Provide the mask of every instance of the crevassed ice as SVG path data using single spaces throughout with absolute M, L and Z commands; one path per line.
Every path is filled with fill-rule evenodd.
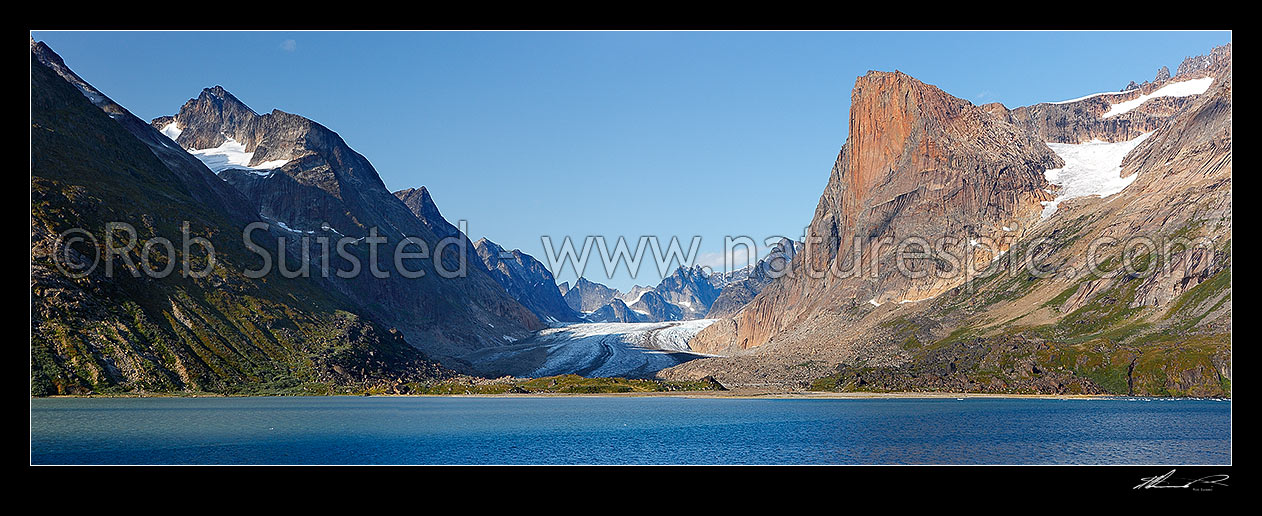
M 1054 200 L 1043 202 L 1042 219 L 1047 219 L 1055 212 L 1059 203 L 1072 198 L 1096 195 L 1107 197 L 1121 191 L 1135 180 L 1137 175 L 1121 178 L 1121 164 L 1126 155 L 1153 133 L 1149 132 L 1128 141 L 1112 143 L 1095 140 L 1080 144 L 1047 143 L 1048 147 L 1061 157 L 1065 164 L 1062 168 L 1046 170 L 1045 176 L 1048 182 L 1061 187 L 1060 193 Z
M 1149 94 L 1142 95 L 1134 99 L 1113 104 L 1107 112 L 1103 114 L 1101 118 L 1107 118 L 1128 112 L 1138 107 L 1148 100 L 1160 97 L 1181 97 L 1201 94 L 1208 90 L 1214 80 L 1213 76 L 1183 81 L 1168 84 Z
M 245 151 L 245 145 L 229 137 L 218 148 L 195 150 L 188 151 L 201 161 L 216 174 L 228 169 L 242 169 L 267 174 L 271 170 L 278 168 L 285 164 L 290 160 L 275 160 L 264 162 L 252 167 L 249 165 L 254 153 Z M 172 128 L 173 123 L 162 129 L 165 135 L 168 128 Z
M 716 320 L 710 319 L 674 322 L 654 323 L 581 323 L 543 330 L 529 341 L 533 346 L 527 349 L 513 348 L 501 353 L 491 349 L 485 358 L 496 359 L 524 352 L 535 353 L 542 349 L 546 354 L 544 362 L 525 376 L 537 377 L 571 373 L 582 370 L 587 377 L 621 376 L 634 372 L 655 371 L 679 364 L 678 360 L 662 354 L 682 351 L 697 355 L 701 354 L 690 351 L 687 341 Z

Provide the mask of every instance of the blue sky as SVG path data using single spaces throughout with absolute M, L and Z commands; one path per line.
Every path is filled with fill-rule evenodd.
M 900 70 L 976 104 L 998 101 L 1012 107 L 1121 89 L 1127 82 L 1149 80 L 1163 64 L 1173 72 L 1183 58 L 1231 41 L 1227 32 L 298 32 L 35 32 L 88 81 L 145 120 L 172 113 L 206 86 L 222 85 L 259 113 L 275 108 L 309 117 L 333 129 L 373 163 L 390 190 L 427 185 L 448 220 L 467 219 L 471 238 L 485 237 L 544 259 L 541 237 L 582 239 L 591 234 L 634 241 L 644 234 L 687 241 L 701 235 L 701 262 L 721 264 L 724 236 L 748 235 L 758 241 L 777 235 L 798 237 L 811 218 L 838 151 L 846 139 L 851 86 L 867 70 Z M 610 280 L 594 255 L 584 276 L 626 291 L 632 284 L 656 284 L 660 279 L 655 266 L 646 263 L 634 280 L 622 269 Z M 573 270 L 567 266 L 557 281 L 574 280 Z

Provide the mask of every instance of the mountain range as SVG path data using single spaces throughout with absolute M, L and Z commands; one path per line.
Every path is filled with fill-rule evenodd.
M 536 315 L 511 297 L 470 255 L 473 250 L 466 237 L 441 217 L 423 189 L 415 198 L 405 200 L 388 191 L 370 162 L 347 145 L 336 133 L 307 118 L 277 110 L 260 115 L 219 86 L 206 89 L 182 106 L 176 115 L 154 119 L 151 126 L 174 138 L 175 143 L 204 161 L 254 206 L 262 220 L 271 222 L 292 236 L 287 241 L 295 254 L 301 256 L 302 235 L 382 239 L 386 249 L 392 249 L 405 238 L 417 238 L 434 250 L 443 238 L 455 237 L 455 244 L 444 247 L 442 257 L 420 258 L 414 268 L 433 272 L 413 279 L 396 273 L 384 278 L 361 273 L 348 279 L 334 273 L 323 279 L 334 289 L 356 301 L 370 316 L 400 330 L 414 345 L 443 360 L 482 347 L 498 345 L 504 336 L 519 338 L 544 327 Z M 335 270 L 350 270 L 353 266 L 338 253 L 330 253 L 327 264 Z M 380 270 L 392 269 L 390 253 L 378 253 L 375 259 Z M 364 245 L 352 247 L 361 263 L 374 260 Z M 313 268 L 324 265 L 323 256 L 310 257 Z M 465 272 L 449 278 L 436 274 L 441 270 Z
M 846 142 L 840 148 L 803 241 L 781 240 L 755 265 L 721 274 L 696 265 L 680 266 L 655 286 L 637 286 L 625 293 L 585 278 L 561 285 L 538 259 L 485 238 L 472 242 L 460 226 L 445 219 L 426 186 L 389 191 L 373 165 L 332 130 L 308 118 L 278 110 L 259 114 L 221 86 L 207 87 L 170 115 L 143 122 L 72 71 L 50 47 L 31 40 L 31 362 L 33 395 L 154 392 L 275 393 L 404 392 L 457 375 L 601 373 L 786 389 L 1231 396 L 1231 44 L 1113 92 L 1013 108 L 997 103 L 977 105 L 901 72 L 870 71 L 854 81 Z M 186 242 L 193 235 L 205 242 L 155 258 L 143 244 L 104 254 L 111 240 Z M 409 245 L 434 251 L 409 258 L 417 276 L 399 274 L 389 252 L 375 252 L 378 243 L 387 251 Z M 132 273 L 138 267 L 175 267 L 182 258 L 206 275 Z M 77 227 L 99 239 L 68 240 Z M 257 278 L 250 272 L 268 266 L 281 272 Z
M 558 286 L 566 303 L 573 309 L 584 314 L 584 320 L 595 322 L 621 322 L 634 323 L 694 320 L 724 314 L 742 306 L 780 275 L 797 251 L 801 249 L 802 243 L 783 238 L 770 248 L 768 255 L 756 263 L 733 271 L 719 272 L 700 265 L 677 268 L 655 287 L 635 286 L 626 293 L 580 277 L 572 287 L 567 281 Z

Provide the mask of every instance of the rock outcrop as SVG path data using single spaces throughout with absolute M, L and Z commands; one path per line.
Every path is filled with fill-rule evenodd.
M 737 312 L 776 279 L 789 272 L 792 260 L 802 248 L 802 243 L 784 238 L 775 244 L 767 256 L 754 265 L 752 269 L 745 272 L 742 278 L 725 282 L 719 296 L 712 304 L 705 318 L 719 318 L 731 316 Z
M 618 291 L 601 284 L 579 277 L 573 286 L 569 287 L 563 295 L 565 301 L 573 310 L 581 312 L 591 312 L 601 308 L 619 295 Z
M 677 321 L 697 318 L 688 316 L 696 314 L 692 312 L 686 312 L 679 305 L 668 302 L 664 297 L 662 293 L 656 290 L 652 290 L 643 293 L 629 308 L 641 315 L 641 319 L 651 322 Z
M 410 188 L 394 192 L 393 195 L 401 200 L 410 211 L 437 236 L 445 238 L 455 236 L 460 237 L 461 231 L 442 216 L 427 188 L 423 186 L 419 188 Z
M 486 238 L 482 238 L 475 242 L 474 247 L 480 259 L 495 280 L 500 283 L 511 296 L 535 314 L 539 319 L 553 323 L 582 321 L 582 317 L 565 302 L 551 273 L 543 264 L 531 256 L 517 249 L 508 251 Z
M 602 306 L 586 315 L 586 320 L 592 322 L 600 322 L 604 323 L 615 322 L 631 323 L 652 322 L 645 316 L 632 310 L 621 299 L 613 298 Z
M 678 307 L 681 319 L 698 319 L 704 317 L 720 294 L 723 284 L 716 284 L 714 275 L 698 264 L 691 267 L 680 267 L 665 278 L 652 290 L 665 302 Z

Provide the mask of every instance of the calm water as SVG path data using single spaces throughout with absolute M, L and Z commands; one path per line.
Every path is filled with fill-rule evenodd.
M 540 464 L 893 464 L 914 463 L 981 464 L 1108 463 L 1139 464 L 1230 464 L 1230 401 L 1205 400 L 1079 400 L 951 399 L 839 400 L 634 398 L 510 398 L 267 397 L 261 398 L 32 399 L 32 462 L 38 464 Z

